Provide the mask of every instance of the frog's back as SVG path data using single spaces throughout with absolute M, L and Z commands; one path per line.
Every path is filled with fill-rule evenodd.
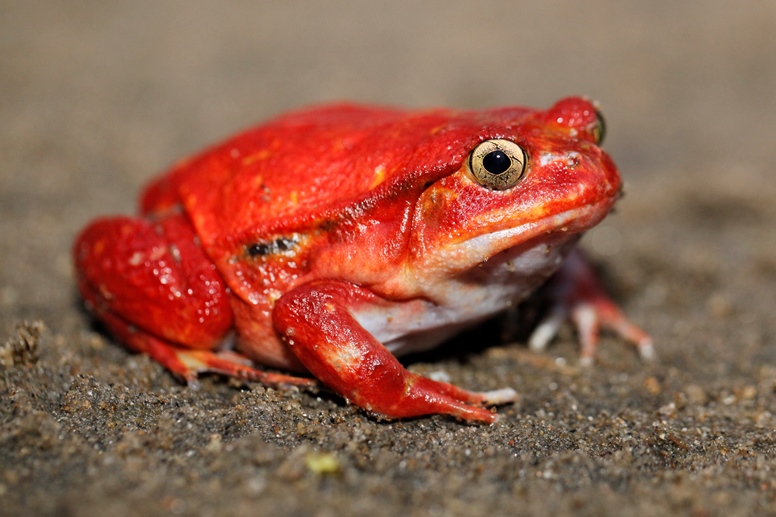
M 152 212 L 171 204 L 182 204 L 205 243 L 248 232 L 261 233 L 308 224 L 329 214 L 372 198 L 375 189 L 421 181 L 423 176 L 448 169 L 451 163 L 461 164 L 468 144 L 456 145 L 476 137 L 473 127 L 482 123 L 463 112 L 442 109 L 423 111 L 409 111 L 391 108 L 346 104 L 315 108 L 289 113 L 242 133 L 176 166 L 147 189 L 142 202 L 143 212 Z

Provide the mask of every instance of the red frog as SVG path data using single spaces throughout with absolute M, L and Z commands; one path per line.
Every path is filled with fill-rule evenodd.
M 557 305 L 530 341 L 534 349 L 546 345 L 565 316 L 570 316 L 580 331 L 583 361 L 593 360 L 599 326 L 611 328 L 649 357 L 653 348 L 647 335 L 628 321 L 606 295 L 574 246 L 581 234 L 603 220 L 620 194 L 621 181 L 612 159 L 600 148 L 605 126 L 593 103 L 571 96 L 544 110 L 510 107 L 473 111 L 442 109 L 416 111 L 348 104 L 329 105 L 284 114 L 181 162 L 147 186 L 140 202 L 141 217 L 114 217 L 95 220 L 78 236 L 74 249 L 79 288 L 89 307 L 117 338 L 133 350 L 148 355 L 191 384 L 204 371 L 275 384 L 313 385 L 315 380 L 256 369 L 254 364 L 312 376 L 352 403 L 383 417 L 398 418 L 440 413 L 472 421 L 495 422 L 497 415 L 485 407 L 515 400 L 512 388 L 475 393 L 407 371 L 395 356 L 434 347 L 452 335 L 522 301 L 554 275 Z

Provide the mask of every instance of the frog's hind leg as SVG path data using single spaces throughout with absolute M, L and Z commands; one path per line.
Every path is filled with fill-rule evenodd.
M 192 387 L 198 387 L 198 374 L 203 373 L 214 373 L 261 383 L 269 386 L 292 385 L 313 387 L 317 384 L 313 379 L 292 376 L 259 370 L 251 366 L 251 362 L 247 358 L 229 350 L 189 349 L 166 341 L 132 326 L 110 312 L 100 314 L 101 319 L 115 337 L 133 351 L 147 355 L 170 371 L 177 375 Z
M 233 315 L 225 284 L 197 242 L 193 229 L 182 214 L 171 214 L 155 221 L 125 217 L 116 217 L 97 220 L 83 231 L 76 241 L 74 252 L 79 288 L 89 307 L 118 339 L 134 351 L 146 354 L 190 383 L 194 383 L 198 373 L 208 371 L 270 384 L 311 384 L 311 380 L 264 372 L 253 368 L 236 354 L 216 351 L 232 327 Z
M 388 350 L 356 321 L 348 308 L 363 303 L 369 303 L 374 295 L 365 290 L 347 282 L 321 280 L 300 286 L 282 296 L 276 303 L 273 315 L 274 324 L 294 353 L 313 375 L 348 401 L 376 414 L 392 418 L 411 417 L 436 413 L 452 415 L 467 420 L 491 423 L 497 421 L 497 415 L 480 405 L 499 404 L 514 401 L 518 395 L 510 388 L 481 393 L 468 391 L 449 384 L 432 380 L 406 370 Z

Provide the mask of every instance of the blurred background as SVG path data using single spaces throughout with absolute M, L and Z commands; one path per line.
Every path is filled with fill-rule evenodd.
M 413 107 L 446 106 L 466 108 L 506 105 L 546 107 L 566 95 L 583 94 L 600 101 L 609 128 L 605 146 L 620 168 L 628 190 L 615 213 L 585 239 L 586 246 L 608 273 L 609 282 L 633 319 L 651 331 L 664 364 L 682 380 L 713 391 L 721 380 L 730 387 L 759 382 L 757 366 L 776 363 L 776 237 L 775 137 L 776 99 L 776 3 L 771 0 L 599 1 L 546 0 L 541 2 L 432 0 L 354 1 L 215 2 L 203 0 L 146 2 L 80 0 L 28 2 L 0 0 L 0 327 L 6 335 L 20 319 L 41 319 L 59 339 L 60 350 L 114 355 L 102 364 L 121 364 L 120 347 L 90 348 L 93 329 L 80 307 L 73 284 L 70 251 L 74 234 L 90 219 L 105 213 L 133 213 L 140 187 L 179 158 L 286 109 L 340 99 Z M 624 347 L 611 346 L 627 360 L 635 360 Z
M 84 2 L 1 2 L 0 7 L 0 227 L 4 242 L 0 275 L 2 323 L 21 316 L 30 317 L 72 305 L 69 248 L 74 232 L 97 213 L 134 211 L 137 191 L 148 179 L 182 156 L 288 108 L 340 99 L 407 106 L 450 106 L 466 108 L 516 104 L 544 107 L 569 94 L 584 94 L 601 102 L 609 127 L 606 146 L 620 166 L 630 194 L 619 208 L 646 228 L 628 227 L 630 232 L 654 230 L 654 241 L 644 243 L 644 236 L 615 235 L 616 242 L 633 240 L 656 252 L 689 235 L 675 236 L 671 227 L 691 216 L 691 225 L 722 213 L 725 226 L 759 218 L 774 196 L 772 176 L 776 80 L 776 3 L 746 0 L 733 4 L 724 1 L 520 2 L 501 1 L 281 2 L 160 2 L 141 5 L 131 2 Z M 723 253 L 730 253 L 737 243 L 726 241 Z

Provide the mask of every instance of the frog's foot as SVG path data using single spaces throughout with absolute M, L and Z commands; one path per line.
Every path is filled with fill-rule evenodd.
M 274 324 L 296 356 L 313 375 L 348 401 L 373 413 L 390 418 L 412 417 L 431 414 L 449 414 L 466 420 L 494 423 L 498 416 L 489 410 L 478 406 L 512 402 L 518 397 L 515 391 L 509 388 L 487 392 L 471 392 L 446 383 L 435 381 L 406 370 L 384 346 L 359 324 L 350 312 L 351 307 L 375 302 L 375 296 L 367 291 L 352 284 L 336 281 L 318 281 L 298 287 L 282 296 L 277 302 L 273 314 Z
M 561 270 L 551 280 L 550 291 L 555 299 L 548 315 L 537 327 L 529 338 L 529 346 L 531 350 L 538 351 L 544 350 L 566 320 L 570 318 L 577 329 L 581 345 L 580 363 L 584 365 L 592 365 L 598 346 L 598 340 L 601 329 L 613 331 L 627 341 L 635 345 L 641 358 L 645 360 L 653 360 L 655 356 L 654 346 L 650 337 L 642 329 L 630 322 L 605 291 L 589 262 L 579 251 L 574 251 L 566 260 Z
M 119 317 L 110 313 L 103 313 L 99 316 L 114 336 L 135 351 L 146 355 L 182 379 L 191 387 L 198 388 L 198 375 L 204 373 L 214 373 L 260 383 L 271 386 L 282 386 L 291 385 L 313 387 L 317 385 L 316 380 L 259 370 L 253 367 L 251 361 L 238 353 L 228 350 L 215 351 L 207 349 L 194 349 L 177 346 L 128 324 Z
M 317 385 L 314 379 L 292 376 L 284 374 L 263 371 L 252 367 L 252 363 L 245 357 L 230 351 L 223 351 L 215 352 L 207 350 L 174 349 L 172 353 L 175 361 L 183 366 L 185 370 L 175 372 L 184 378 L 189 386 L 196 387 L 198 383 L 197 378 L 200 373 L 214 373 L 241 379 L 258 382 L 264 385 L 273 386 L 295 386 L 313 387 Z

